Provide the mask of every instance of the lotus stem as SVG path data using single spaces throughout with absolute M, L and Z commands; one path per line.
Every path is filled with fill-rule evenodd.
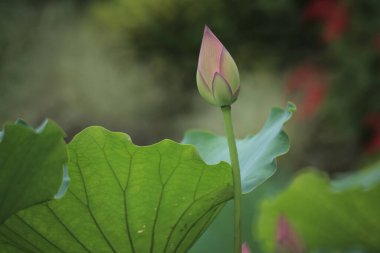
M 241 234 L 241 206 L 242 192 L 240 172 L 240 168 L 239 164 L 237 148 L 234 133 L 231 114 L 231 106 L 222 106 L 221 109 L 222 109 L 227 136 L 228 144 L 233 175 L 234 193 L 234 253 L 241 253 L 242 248 L 241 243 L 242 243 Z

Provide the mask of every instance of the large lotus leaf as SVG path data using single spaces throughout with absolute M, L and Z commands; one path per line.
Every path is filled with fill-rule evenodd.
M 75 253 L 80 252 L 134 252 L 138 253 L 151 252 L 186 252 L 189 248 L 207 227 L 224 205 L 233 195 L 231 168 L 226 162 L 215 165 L 208 165 L 203 162 L 193 146 L 179 144 L 169 140 L 165 140 L 151 146 L 141 147 L 134 145 L 126 134 L 114 133 L 99 127 L 91 127 L 78 134 L 69 145 L 69 172 L 71 179 L 70 187 L 63 198 L 38 205 L 12 216 L 0 229 L 0 248 L 18 250 L 22 252 L 44 252 L 48 253 L 61 252 Z
M 57 192 L 62 181 L 63 173 L 63 166 L 67 159 L 66 145 L 63 139 L 64 133 L 56 124 L 51 121 L 45 121 L 39 128 L 34 129 L 21 120 L 14 123 L 6 123 L 3 129 L 0 133 L 0 225 L 12 214 L 22 209 L 47 200 L 52 199 Z
M 258 134 L 246 138 L 242 140 L 237 140 L 237 146 L 241 171 L 242 189 L 244 194 L 251 191 L 273 175 L 277 168 L 276 161 L 276 157 L 286 153 L 289 149 L 289 138 L 282 129 L 284 124 L 288 121 L 295 109 L 295 105 L 289 103 L 285 110 L 277 108 L 272 109 L 271 113 L 264 126 Z M 221 161 L 230 162 L 228 146 L 226 137 L 216 135 L 203 131 L 193 130 L 186 132 L 182 142 L 195 145 L 203 159 L 209 164 L 215 164 Z
M 362 172 L 343 179 L 344 183 L 337 184 L 335 180 L 331 183 L 326 175 L 316 170 L 307 170 L 296 177 L 289 187 L 273 200 L 268 200 L 262 203 L 259 220 L 258 235 L 263 242 L 265 252 L 275 252 L 275 232 L 277 219 L 281 215 L 285 215 L 304 241 L 309 252 L 316 250 L 320 252 L 347 252 L 354 249 L 358 252 L 380 252 L 380 221 L 379 217 L 380 211 L 380 187 L 379 178 L 377 178 L 378 183 L 374 185 L 372 180 L 365 182 Z M 358 188 L 358 182 L 352 179 L 356 176 L 360 182 Z M 337 185 L 345 186 L 337 191 Z M 366 173 L 372 174 L 368 170 Z

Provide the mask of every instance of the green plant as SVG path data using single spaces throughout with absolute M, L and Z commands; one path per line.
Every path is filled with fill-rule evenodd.
M 378 199 L 380 192 L 380 163 L 378 162 L 370 167 L 334 180 L 329 180 L 326 174 L 314 169 L 308 169 L 299 174 L 288 187 L 274 199 L 266 200 L 262 203 L 257 233 L 263 243 L 265 252 L 277 252 L 275 239 L 277 220 L 283 215 L 289 221 L 307 248 L 309 252 L 378 252 L 380 248 L 378 237 L 380 230 L 380 223 L 378 217 L 380 210 L 380 205 Z
M 287 152 L 289 148 L 289 139 L 282 129 L 283 125 L 291 116 L 296 108 L 290 103 L 286 109 L 274 109 L 264 127 L 257 135 L 235 141 L 233 134 L 230 105 L 237 99 L 239 88 L 237 68 L 231 56 L 226 54 L 227 63 L 217 70 L 211 68 L 217 63 L 205 63 L 214 76 L 221 74 L 216 87 L 210 86 L 215 93 L 207 95 L 203 93 L 212 103 L 221 107 L 225 117 L 227 138 L 200 131 L 191 131 L 186 134 L 182 144 L 167 139 L 149 146 L 136 146 L 127 134 L 109 131 L 101 127 L 90 127 L 77 134 L 67 146 L 63 140 L 63 132 L 52 122 L 48 121 L 35 130 L 22 121 L 6 124 L 0 136 L 0 248 L 2 252 L 186 252 L 201 235 L 228 201 L 235 198 L 235 252 L 241 252 L 240 225 L 240 200 L 242 191 L 246 193 L 251 191 L 274 173 L 276 169 L 276 157 Z M 202 48 L 203 52 L 210 53 L 214 48 Z M 225 50 L 219 41 L 213 37 L 219 48 Z M 211 96 L 218 99 L 210 100 Z

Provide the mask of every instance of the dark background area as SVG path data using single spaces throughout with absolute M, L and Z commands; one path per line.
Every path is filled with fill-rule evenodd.
M 302 1 L 250 1 L 246 0 L 232 1 L 148 1 L 117 0 L 111 1 L 25 1 L 18 0 L 0 2 L 0 123 L 20 117 L 36 125 L 46 116 L 56 120 L 64 129 L 70 138 L 86 126 L 99 124 L 114 130 L 128 132 L 138 144 L 148 144 L 163 138 L 180 140 L 185 128 L 200 127 L 223 133 L 217 110 L 211 108 L 198 98 L 194 76 L 203 27 L 207 23 L 226 46 L 238 63 L 242 80 L 242 99 L 235 105 L 237 130 L 240 137 L 254 133 L 260 126 L 272 106 L 284 106 L 286 100 L 292 100 L 299 108 L 296 122 L 291 123 L 290 130 L 295 144 L 291 157 L 291 167 L 314 165 L 330 171 L 342 171 L 350 169 L 364 156 L 375 153 L 379 146 L 380 98 L 379 100 L 380 6 L 379 1 L 330 1 L 324 0 Z

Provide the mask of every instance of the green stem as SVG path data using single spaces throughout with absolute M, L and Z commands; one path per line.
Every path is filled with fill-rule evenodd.
M 221 107 L 223 114 L 224 120 L 227 136 L 231 162 L 233 174 L 234 188 L 234 253 L 241 253 L 241 207 L 242 189 L 241 184 L 240 169 L 236 144 L 233 127 L 231 115 L 231 106 L 223 106 Z

